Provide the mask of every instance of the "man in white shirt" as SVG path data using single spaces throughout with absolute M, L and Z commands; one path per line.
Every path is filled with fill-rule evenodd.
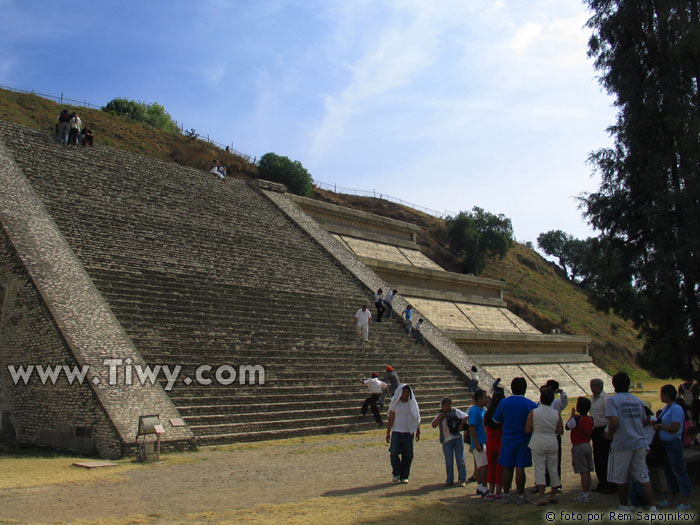
M 357 310 L 356 314 L 355 314 L 353 319 L 356 324 L 356 329 L 358 336 L 361 335 L 365 342 L 368 342 L 369 328 L 372 324 L 372 319 L 371 312 L 367 309 L 367 305 L 363 304 L 361 308 Z
M 365 417 L 368 407 L 371 409 L 378 426 L 378 428 L 382 426 L 382 419 L 379 410 L 377 406 L 377 402 L 382 392 L 388 392 L 388 385 L 378 379 L 378 373 L 373 372 L 370 379 L 366 379 L 362 381 L 369 389 L 370 395 L 364 402 L 361 409 L 361 414 Z
M 394 482 L 408 483 L 413 456 L 413 440 L 420 441 L 420 409 L 410 386 L 402 383 L 397 389 L 390 404 L 386 438 L 386 442 L 390 444 L 390 457 Z
M 608 423 L 605 413 L 605 406 L 607 402 L 608 395 L 603 391 L 604 385 L 602 379 L 597 378 L 590 380 L 590 389 L 592 393 L 591 402 L 591 408 L 588 414 L 594 419 L 594 429 L 591 435 L 595 470 L 598 481 L 598 485 L 594 490 L 595 492 L 610 493 L 616 492 L 616 488 L 607 481 L 607 466 L 610 447 L 610 442 L 605 435 Z
M 449 398 L 443 398 L 441 404 L 441 410 L 430 425 L 434 428 L 439 426 L 439 440 L 442 445 L 445 458 L 446 468 L 446 479 L 445 486 L 452 486 L 454 483 L 454 467 L 455 459 L 458 469 L 458 482 L 460 486 L 466 486 L 466 470 L 464 454 L 464 443 L 460 428 L 450 428 L 447 421 L 451 419 L 454 424 L 458 420 L 462 421 L 461 425 L 462 429 L 467 420 L 468 414 L 456 408 L 452 408 L 452 400 Z

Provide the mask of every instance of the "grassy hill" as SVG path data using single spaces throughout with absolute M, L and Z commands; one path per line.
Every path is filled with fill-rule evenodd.
M 65 107 L 72 111 L 76 111 L 83 122 L 93 130 L 96 142 L 112 147 L 141 154 L 163 160 L 176 162 L 194 168 L 208 170 L 213 159 L 221 160 L 227 167 L 227 173 L 236 177 L 253 177 L 256 173 L 256 167 L 245 159 L 220 149 L 213 145 L 201 140 L 192 140 L 183 135 L 165 132 L 143 123 L 116 116 L 97 110 L 58 104 L 52 101 L 38 96 L 19 93 L 0 89 L 0 119 L 53 133 L 59 112 Z
M 586 295 L 580 288 L 570 283 L 557 267 L 526 246 L 517 243 L 503 260 L 489 260 L 483 276 L 503 280 L 507 283 L 506 297 L 509 309 L 543 332 L 558 328 L 564 333 L 590 336 L 593 341 L 591 352 L 595 363 L 612 373 L 623 368 L 630 371 L 636 380 L 646 380 L 644 373 L 636 370 L 634 355 L 641 349 L 642 342 L 632 324 L 614 315 L 608 315 L 597 311 L 588 303 Z M 222 159 L 227 166 L 228 173 L 240 177 L 250 178 L 256 175 L 256 167 L 244 159 L 221 150 L 201 140 L 192 140 L 182 135 L 167 133 L 144 124 L 95 110 L 68 107 L 78 112 L 84 122 L 94 130 L 97 142 L 105 145 L 204 170 L 208 169 L 212 159 Z M 447 247 L 446 229 L 444 221 L 410 208 L 380 199 L 354 196 L 314 189 L 313 197 L 320 200 L 414 223 L 423 229 L 417 240 L 425 254 L 447 270 L 458 271 L 457 262 Z M 53 133 L 57 116 L 63 106 L 35 95 L 20 94 L 0 89 L 0 119 L 20 124 Z

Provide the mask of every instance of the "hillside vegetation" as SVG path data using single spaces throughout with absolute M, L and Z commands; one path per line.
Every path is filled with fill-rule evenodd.
M 593 341 L 591 352 L 595 363 L 612 373 L 623 367 L 631 371 L 636 367 L 634 356 L 641 348 L 642 344 L 632 324 L 614 315 L 609 315 L 596 311 L 588 302 L 585 292 L 567 280 L 559 268 L 525 246 L 517 243 L 503 260 L 489 259 L 482 276 L 504 280 L 507 284 L 505 297 L 509 309 L 546 334 L 556 328 L 567 334 L 589 335 Z M 242 158 L 219 149 L 201 140 L 192 140 L 182 135 L 165 132 L 144 124 L 108 114 L 98 110 L 66 106 L 78 112 L 84 122 L 93 129 L 98 143 L 199 169 L 207 170 L 212 159 L 222 159 L 233 176 L 250 178 L 256 176 L 256 167 Z M 458 262 L 447 248 L 447 233 L 444 221 L 404 206 L 380 199 L 346 195 L 315 189 L 312 194 L 313 198 L 417 224 L 422 229 L 418 242 L 423 252 L 446 270 L 458 272 Z M 0 119 L 53 133 L 56 118 L 62 106 L 41 97 L 0 90 Z M 633 376 L 640 377 L 639 372 L 634 372 Z
M 0 89 L 0 119 L 52 133 L 54 132 L 58 114 L 64 107 L 77 112 L 84 124 L 92 128 L 97 143 L 167 161 L 172 161 L 197 169 L 208 170 L 213 159 L 221 160 L 226 166 L 228 174 L 239 177 L 253 177 L 256 173 L 256 166 L 243 158 L 220 149 L 202 140 L 194 140 L 177 133 L 169 133 L 146 124 L 97 110 L 58 104 L 50 100 L 34 95 L 29 95 Z

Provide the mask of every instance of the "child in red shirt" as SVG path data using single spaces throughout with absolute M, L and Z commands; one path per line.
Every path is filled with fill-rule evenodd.
M 582 493 L 574 499 L 577 501 L 586 503 L 591 501 L 591 473 L 594 469 L 592 450 L 590 442 L 594 426 L 593 419 L 587 415 L 591 407 L 591 403 L 589 399 L 585 397 L 578 397 L 576 407 L 572 409 L 571 416 L 566 425 L 567 430 L 571 430 L 572 454 L 572 459 L 574 472 L 581 475 Z

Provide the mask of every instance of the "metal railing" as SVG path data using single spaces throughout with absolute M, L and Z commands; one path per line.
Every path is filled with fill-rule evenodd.
M 314 184 L 320 189 L 328 190 L 333 192 L 359 196 L 371 197 L 389 201 L 409 207 L 440 219 L 444 219 L 449 216 L 456 216 L 456 213 L 446 209 L 443 212 L 415 204 L 393 196 L 374 190 L 364 190 L 339 186 L 336 184 L 330 184 L 314 180 Z
M 84 107 L 91 109 L 101 110 L 102 106 L 90 103 L 85 100 L 80 100 L 69 98 L 64 96 L 63 92 L 59 95 L 53 95 L 36 92 L 32 90 L 24 90 L 4 85 L 0 85 L 0 89 L 2 89 L 24 94 L 30 94 L 38 96 L 58 102 L 59 104 L 63 104 Z M 243 158 L 247 161 L 253 164 L 257 163 L 257 158 L 237 150 L 233 148 L 233 142 L 229 145 L 221 143 L 212 139 L 206 133 L 206 137 L 202 134 L 197 134 L 199 139 L 216 146 L 223 150 L 227 148 L 229 152 L 239 156 Z M 179 121 L 180 133 L 184 134 L 185 128 L 183 123 Z

